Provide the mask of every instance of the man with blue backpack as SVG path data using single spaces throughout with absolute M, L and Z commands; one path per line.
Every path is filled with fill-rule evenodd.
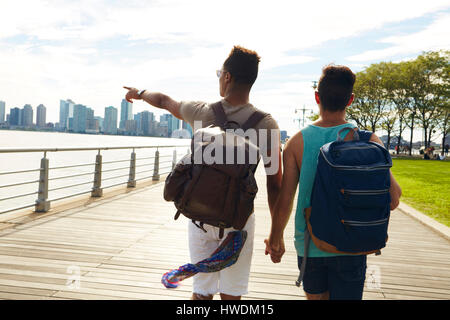
M 297 187 L 299 186 L 298 199 L 295 218 L 295 246 L 298 256 L 300 274 L 297 286 L 302 282 L 307 299 L 316 300 L 345 300 L 362 299 L 366 270 L 366 255 L 372 253 L 380 254 L 380 249 L 386 245 L 390 211 L 398 207 L 401 189 L 390 171 L 392 163 L 389 153 L 384 147 L 380 139 L 373 133 L 359 130 L 345 120 L 347 107 L 353 102 L 354 96 L 352 92 L 356 76 L 348 67 L 329 65 L 324 68 L 315 93 L 315 98 L 320 110 L 320 119 L 303 129 L 289 140 L 283 152 L 283 178 L 281 191 L 274 210 L 270 236 L 266 241 L 266 254 L 270 254 L 272 261 L 278 263 L 285 251 L 283 233 L 290 216 Z

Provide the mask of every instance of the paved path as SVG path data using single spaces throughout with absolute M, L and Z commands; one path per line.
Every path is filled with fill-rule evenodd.
M 159 281 L 163 273 L 189 261 L 186 228 L 188 220 L 182 217 L 177 221 L 173 221 L 174 207 L 162 199 L 163 184 L 160 183 L 96 201 L 88 201 L 78 207 L 3 229 L 8 224 L 0 224 L 0 299 L 189 299 L 191 292 L 192 280 L 187 278 L 177 290 L 166 290 Z M 368 256 L 368 270 L 364 299 L 450 299 L 450 242 L 431 231 L 420 223 L 399 211 L 393 211 L 388 244 L 381 256 Z M 257 223 L 254 255 L 251 273 L 249 292 L 243 299 L 305 299 L 303 291 L 294 285 L 297 275 L 296 255 L 293 245 L 293 218 L 285 231 L 287 251 L 281 264 L 273 264 L 265 254 L 263 241 L 269 232 L 270 220 L 266 197 L 265 178 L 259 169 L 258 180 L 260 189 L 255 206 Z M 380 287 L 370 281 L 377 276 L 380 280 Z M 22 218 L 9 222 L 24 222 Z

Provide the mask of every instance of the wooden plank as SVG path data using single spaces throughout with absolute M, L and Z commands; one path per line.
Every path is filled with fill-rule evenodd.
M 66 299 L 56 297 L 52 297 L 37 295 L 25 294 L 9 292 L 0 292 L 0 298 L 2 299 L 13 300 L 64 300 Z
M 41 296 L 45 297 L 46 296 L 50 296 L 56 293 L 58 291 L 45 289 L 40 289 L 21 287 L 2 285 L 0 285 L 0 292 L 5 293 L 23 294 L 37 296 Z

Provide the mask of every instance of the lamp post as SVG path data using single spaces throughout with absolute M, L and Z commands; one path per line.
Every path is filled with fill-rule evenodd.
M 297 112 L 302 113 L 302 117 L 297 119 L 294 119 L 294 123 L 295 121 L 299 121 L 299 126 L 301 122 L 301 127 L 304 127 L 305 123 L 305 112 L 307 111 L 311 111 L 312 114 L 313 109 L 306 108 L 304 105 L 303 108 L 301 108 L 295 109 L 295 113 L 297 114 Z M 312 87 L 315 91 L 316 90 L 318 86 L 317 85 L 317 81 L 312 81 L 313 84 Z
M 302 112 L 302 116 L 300 120 L 300 118 L 296 119 L 295 120 L 295 121 L 299 121 L 299 125 L 301 121 L 302 124 L 302 127 L 304 127 L 305 121 L 305 112 L 308 111 L 312 111 L 312 109 L 307 108 L 306 109 L 304 105 L 303 108 L 295 109 L 295 113 L 297 114 L 297 112 Z

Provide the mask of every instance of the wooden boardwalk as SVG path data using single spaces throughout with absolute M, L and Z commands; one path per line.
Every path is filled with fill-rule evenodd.
M 6 228 L 7 224 L 0 224 L 0 299 L 190 299 L 192 279 L 185 280 L 179 288 L 170 290 L 164 288 L 160 281 L 162 274 L 189 261 L 187 241 L 187 219 L 182 217 L 177 221 L 173 221 L 174 206 L 162 199 L 163 184 L 159 183 L 96 201 L 83 203 L 78 207 Z M 368 269 L 364 299 L 450 299 L 450 242 L 397 210 L 392 213 L 388 245 L 381 256 L 368 256 Z M 304 292 L 294 285 L 298 273 L 296 256 L 293 244 L 293 215 L 285 233 L 287 250 L 282 263 L 274 265 L 264 253 L 264 239 L 269 234 L 270 222 L 263 171 L 258 170 L 259 191 L 255 205 L 256 219 L 256 236 L 249 291 L 243 299 L 305 299 Z M 375 278 L 380 280 L 373 284 Z

